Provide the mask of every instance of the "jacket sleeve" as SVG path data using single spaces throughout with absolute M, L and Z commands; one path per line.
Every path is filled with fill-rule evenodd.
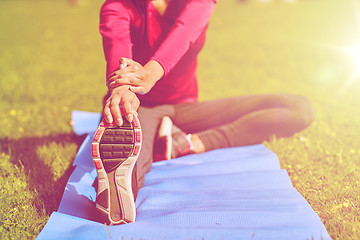
M 107 76 L 112 72 L 119 68 L 119 60 L 121 57 L 132 58 L 132 45 L 130 31 L 130 23 L 131 17 L 130 13 L 127 9 L 123 2 L 111 0 L 107 0 L 103 5 L 101 9 L 100 16 L 100 22 L 99 29 L 103 39 L 103 48 L 105 56 L 107 63 Z
M 215 6 L 217 0 L 188 0 L 179 16 L 175 21 L 175 23 L 167 36 L 151 59 L 155 60 L 161 64 L 164 70 L 164 77 L 168 74 L 187 51 L 192 43 L 194 43 L 207 26 Z

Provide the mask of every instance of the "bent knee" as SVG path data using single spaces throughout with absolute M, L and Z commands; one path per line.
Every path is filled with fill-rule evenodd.
M 314 121 L 315 117 L 315 113 L 312 102 L 306 97 L 299 95 L 289 95 L 289 97 L 293 100 L 289 101 L 291 102 L 291 110 L 295 112 L 299 117 L 302 124 L 304 128 L 308 126 Z

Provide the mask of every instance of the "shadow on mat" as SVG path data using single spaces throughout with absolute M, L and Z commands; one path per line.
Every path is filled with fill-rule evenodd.
M 81 144 L 86 136 L 78 136 L 72 133 L 61 134 L 38 137 L 28 137 L 17 139 L 6 138 L 0 139 L 0 152 L 10 155 L 10 162 L 24 169 L 30 190 L 34 192 L 37 196 L 33 204 L 40 212 L 45 210 L 47 215 L 49 215 L 58 208 L 66 183 L 74 168 L 72 163 Z

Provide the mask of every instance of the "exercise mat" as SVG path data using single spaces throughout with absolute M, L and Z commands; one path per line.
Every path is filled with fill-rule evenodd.
M 252 239 L 281 240 L 330 239 L 327 231 L 317 215 L 306 201 L 296 190 L 293 186 L 286 171 L 281 169 L 277 156 L 263 145 L 254 145 L 250 146 L 215 150 L 201 154 L 190 155 L 168 161 L 162 161 L 154 163 L 150 172 L 146 175 L 144 187 L 140 189 L 136 202 L 137 217 L 135 222 L 126 225 L 108 226 L 97 222 L 97 211 L 95 205 L 96 192 L 93 185 L 96 177 L 96 173 L 91 156 L 91 147 L 92 135 L 96 128 L 100 118 L 100 114 L 74 111 L 72 117 L 74 131 L 78 134 L 88 134 L 79 150 L 74 162 L 75 169 L 69 179 L 57 212 L 53 212 L 44 228 L 38 236 L 37 240 L 56 239 L 73 239 L 148 240 L 203 240 Z

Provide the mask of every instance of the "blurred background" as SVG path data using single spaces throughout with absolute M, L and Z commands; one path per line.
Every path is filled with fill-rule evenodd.
M 287 170 L 296 189 L 303 195 L 318 214 L 333 239 L 360 239 L 360 176 L 359 172 L 360 154 L 360 0 L 219 0 L 209 25 L 206 45 L 200 55 L 198 72 L 201 100 L 207 100 L 241 95 L 271 93 L 290 93 L 304 95 L 313 102 L 316 113 L 316 120 L 309 128 L 287 139 L 274 139 L 264 144 L 279 156 L 281 166 Z M 100 112 L 101 100 L 105 90 L 105 66 L 100 35 L 98 31 L 98 18 L 102 0 L 0 0 L 0 199 L 0 239 L 34 239 L 46 222 L 52 211 L 57 209 L 67 179 L 72 170 L 72 162 L 83 139 L 72 133 L 70 117 L 73 110 Z

